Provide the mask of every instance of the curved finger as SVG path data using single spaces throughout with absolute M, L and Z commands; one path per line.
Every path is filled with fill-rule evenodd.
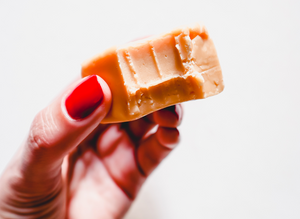
M 150 119 L 157 124 L 161 126 L 166 127 L 174 128 L 179 126 L 182 120 L 183 116 L 183 109 L 181 104 L 177 104 L 163 109 L 155 112 L 151 115 L 149 115 Z
M 146 117 L 144 117 L 137 120 L 130 122 L 127 124 L 128 130 L 130 134 L 133 141 L 138 141 L 155 126 L 157 125 Z
M 137 150 L 137 161 L 140 169 L 145 176 L 148 176 L 159 164 L 172 150 L 179 142 L 179 131 L 175 128 L 171 128 L 159 127 L 156 133 L 150 136 L 142 142 Z
M 104 132 L 100 135 L 97 147 L 99 154 L 107 170 L 111 177 L 114 181 L 123 191 L 130 199 L 134 199 L 136 196 L 145 178 L 141 173 L 138 168 L 135 157 L 135 153 L 136 149 L 134 144 L 128 135 L 128 133 L 118 125 L 111 126 Z

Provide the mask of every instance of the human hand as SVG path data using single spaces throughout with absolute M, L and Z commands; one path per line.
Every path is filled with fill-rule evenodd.
M 110 219 L 121 218 L 129 208 L 147 177 L 171 151 L 179 141 L 179 133 L 176 127 L 180 124 L 182 117 L 182 109 L 180 105 L 173 106 L 153 113 L 141 119 L 127 123 L 111 124 L 99 124 L 109 111 L 112 97 L 108 86 L 99 76 L 92 76 L 80 80 L 71 85 L 67 90 L 36 116 L 30 129 L 29 135 L 2 175 L 0 182 L 0 218 L 101 218 Z M 153 134 L 148 132 L 156 126 L 159 126 Z

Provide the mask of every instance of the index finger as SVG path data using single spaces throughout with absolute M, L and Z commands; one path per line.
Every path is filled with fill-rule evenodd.
M 129 122 L 128 124 L 129 130 L 131 135 L 133 135 L 132 137 L 139 139 L 141 138 L 149 131 L 155 126 L 158 125 L 162 127 L 165 127 L 174 128 L 179 126 L 182 120 L 183 114 L 183 109 L 181 104 L 176 104 L 178 105 L 171 106 L 157 111 L 137 120 Z
M 183 116 L 183 108 L 181 104 L 175 104 L 177 105 L 170 106 L 168 107 L 152 113 L 153 114 L 148 115 L 149 120 L 154 122 L 156 124 L 163 127 L 174 128 L 178 127 L 181 123 Z

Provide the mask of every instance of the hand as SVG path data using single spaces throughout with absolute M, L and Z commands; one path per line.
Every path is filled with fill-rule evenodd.
M 116 218 L 122 218 L 132 203 L 146 178 L 171 151 L 179 141 L 179 133 L 176 127 L 180 124 L 182 117 L 182 109 L 180 105 L 173 106 L 156 112 L 138 120 L 126 123 L 101 125 L 101 121 L 109 111 L 112 97 L 108 85 L 97 75 L 79 80 L 69 87 L 66 92 L 58 97 L 35 117 L 28 136 L 13 159 L 4 172 L 0 180 L 0 218 L 82 218 L 86 219 L 99 218 L 111 219 Z M 155 126 L 159 126 L 154 133 L 148 134 Z

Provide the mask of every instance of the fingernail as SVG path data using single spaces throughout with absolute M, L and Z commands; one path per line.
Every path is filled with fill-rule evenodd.
M 103 98 L 103 92 L 100 83 L 99 83 L 96 75 L 91 75 L 93 76 L 87 76 L 85 80 L 78 85 L 66 99 L 65 103 L 67 111 L 70 116 L 71 117 L 76 120 L 83 119 L 90 115 L 101 103 Z
M 175 148 L 178 144 L 180 140 L 180 136 L 179 132 L 176 128 L 172 128 L 160 127 L 157 130 L 157 138 L 160 143 L 166 147 L 167 147 L 170 149 L 171 149 Z

